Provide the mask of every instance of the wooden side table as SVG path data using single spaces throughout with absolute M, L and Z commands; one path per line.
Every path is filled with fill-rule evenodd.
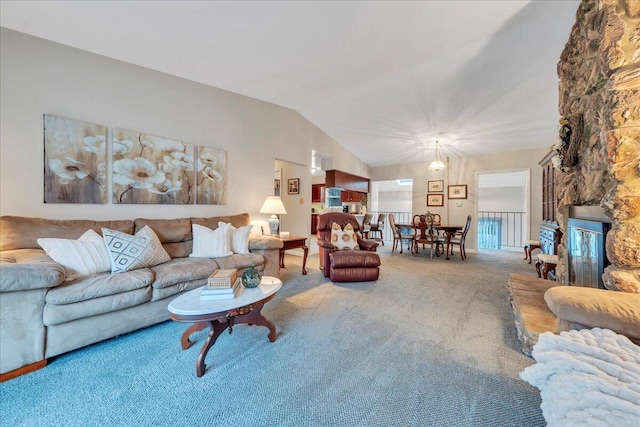
M 303 255 L 302 274 L 305 275 L 307 274 L 306 268 L 306 264 L 308 253 L 308 247 L 306 246 L 306 242 L 307 238 L 302 236 L 297 236 L 291 235 L 287 238 L 280 238 L 283 243 L 283 248 L 280 249 L 280 268 L 285 268 L 284 261 L 284 254 L 286 250 L 301 248 L 303 249 Z

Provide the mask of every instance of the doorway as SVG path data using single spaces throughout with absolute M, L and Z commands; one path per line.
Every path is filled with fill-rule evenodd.
M 370 191 L 371 213 L 373 218 L 378 218 L 379 214 L 385 215 L 385 221 L 388 225 L 388 214 L 393 214 L 396 223 L 407 223 L 411 221 L 412 214 L 413 192 L 413 180 L 409 178 L 403 179 L 379 181 L 372 181 Z M 386 225 L 383 231 L 383 240 L 388 241 L 393 241 L 392 230 Z
M 521 251 L 529 233 L 529 198 L 530 168 L 521 170 L 489 172 L 480 172 L 476 174 L 476 180 L 478 192 L 477 216 L 478 220 L 477 235 L 477 250 L 488 249 L 515 251 Z

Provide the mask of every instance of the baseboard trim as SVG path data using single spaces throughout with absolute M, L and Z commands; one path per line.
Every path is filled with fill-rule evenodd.
M 27 365 L 26 365 L 11 371 L 4 373 L 0 374 L 0 382 L 3 382 L 26 374 L 43 368 L 47 365 L 47 359 L 46 359 Z

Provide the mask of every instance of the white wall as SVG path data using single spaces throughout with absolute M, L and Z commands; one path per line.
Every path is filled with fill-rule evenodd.
M 308 166 L 311 159 L 311 150 L 315 149 L 333 158 L 334 168 L 369 177 L 369 167 L 295 111 L 225 91 L 2 28 L 0 35 L 0 208 L 0 214 L 60 218 L 122 219 L 139 217 L 158 218 L 173 218 L 189 216 L 209 216 L 247 212 L 255 219 L 267 221 L 269 215 L 258 213 L 266 195 L 273 194 L 274 162 L 276 158 Z M 43 133 L 42 116 L 46 113 L 99 124 L 144 132 L 154 135 L 227 150 L 228 172 L 228 204 L 215 206 L 137 205 L 97 205 L 43 204 Z M 310 167 L 300 169 L 301 193 L 296 199 L 299 205 L 305 207 L 304 222 L 309 220 L 311 182 Z M 307 235 L 307 227 L 301 229 L 295 221 L 290 226 L 292 231 Z M 296 213 L 285 216 L 286 225 L 293 220 Z M 285 194 L 287 177 L 283 177 L 282 186 Z
M 481 211 L 504 212 L 524 212 L 526 208 L 525 203 L 525 189 L 522 187 L 492 187 L 488 188 L 478 188 L 478 210 Z
M 477 247 L 476 240 L 476 219 L 477 201 L 476 172 L 491 172 L 524 169 L 530 168 L 531 172 L 530 189 L 530 214 L 529 234 L 537 237 L 539 224 L 542 220 L 541 205 L 541 192 L 542 170 L 538 163 L 548 151 L 545 147 L 536 149 L 490 154 L 481 156 L 457 158 L 451 158 L 448 169 L 438 172 L 428 171 L 428 163 L 424 162 L 372 168 L 370 178 L 376 181 L 409 178 L 413 178 L 413 195 L 412 214 L 424 213 L 427 209 L 442 216 L 443 222 L 464 225 L 467 215 L 472 215 L 473 220 L 472 227 L 467 237 L 466 245 L 468 249 L 475 251 Z M 445 207 L 426 207 L 427 180 L 444 180 L 445 190 Z M 463 200 L 449 200 L 446 196 L 447 185 L 457 185 L 467 184 L 468 198 Z
M 385 212 L 412 212 L 412 191 L 383 191 L 378 193 L 378 203 L 376 211 Z

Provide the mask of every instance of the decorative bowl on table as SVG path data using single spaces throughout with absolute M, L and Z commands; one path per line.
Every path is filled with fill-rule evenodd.
M 261 272 L 251 263 L 250 267 L 245 270 L 241 277 L 242 284 L 247 288 L 253 288 L 258 287 L 261 281 L 262 277 Z

